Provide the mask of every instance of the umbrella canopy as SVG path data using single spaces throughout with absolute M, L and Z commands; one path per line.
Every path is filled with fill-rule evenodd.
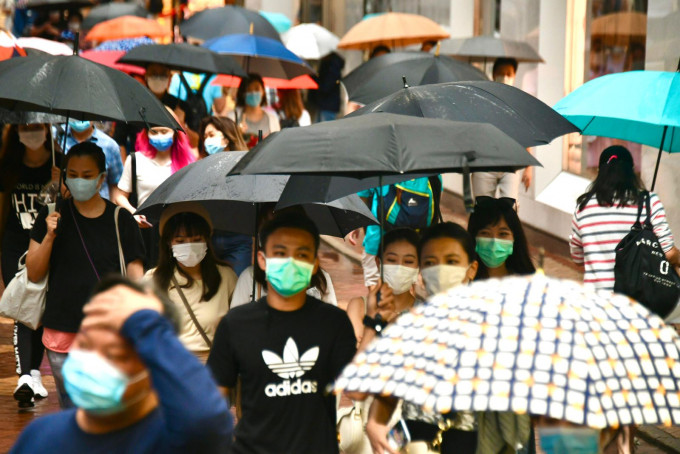
M 242 176 L 224 177 L 243 156 L 246 152 L 224 152 L 212 155 L 185 167 L 174 174 L 158 187 L 138 210 L 138 214 L 143 214 L 152 219 L 159 219 L 163 209 L 168 204 L 186 201 L 198 201 L 210 212 L 213 226 L 219 229 L 251 235 L 256 231 L 257 203 L 277 202 L 288 180 L 289 176 Z M 370 211 L 358 196 L 354 195 L 328 204 L 309 204 L 303 205 L 304 210 L 317 225 L 322 234 L 342 237 L 357 228 L 377 223 Z
M 135 38 L 130 38 L 114 40 L 109 40 L 102 43 L 95 47 L 95 50 L 100 51 L 122 51 L 127 52 L 137 47 L 144 45 L 155 44 L 155 41 L 150 38 L 146 37 L 139 37 Z
M 271 12 L 259 10 L 259 14 L 266 18 L 268 20 L 278 33 L 283 33 L 289 30 L 292 26 L 292 21 L 285 14 L 278 12 Z
M 290 51 L 279 41 L 264 37 L 251 34 L 235 34 L 220 37 L 205 42 L 203 46 L 213 51 L 234 57 L 248 73 L 256 73 L 264 77 L 290 79 L 297 76 L 314 73 L 313 69 L 305 62 Z
M 280 35 L 267 19 L 256 12 L 237 6 L 224 6 L 224 7 L 208 9 L 195 14 L 180 24 L 180 30 L 183 36 L 194 38 L 203 41 L 229 34 L 243 34 L 251 32 L 256 35 L 280 41 Z
M 40 112 L 20 111 L 12 111 L 4 108 L 0 108 L 0 123 L 7 124 L 25 124 L 48 123 L 54 124 L 63 123 L 66 121 L 65 117 Z
M 127 3 L 113 2 L 93 7 L 82 22 L 82 28 L 85 30 L 89 30 L 98 23 L 102 22 L 123 16 L 135 16 L 144 18 L 150 13 L 138 4 L 136 3 Z
M 630 11 L 605 14 L 592 20 L 591 29 L 591 35 L 592 39 L 600 39 L 605 46 L 623 46 L 627 45 L 632 41 L 638 41 L 644 44 L 647 33 L 647 14 L 642 12 Z
M 325 28 L 315 23 L 306 23 L 295 26 L 281 35 L 281 39 L 287 48 L 299 57 L 306 60 L 318 60 L 336 50 L 339 42 L 340 38 Z
M 25 37 L 17 39 L 17 43 L 22 47 L 26 49 L 35 49 L 51 55 L 73 55 L 73 49 L 64 43 L 36 37 Z
M 449 57 L 422 52 L 392 52 L 372 59 L 359 66 L 347 75 L 342 81 L 346 88 L 350 101 L 366 104 L 376 101 L 402 89 L 404 76 L 410 86 L 462 81 L 488 80 L 487 76 L 479 70 L 468 64 Z
M 51 56 L 47 55 L 21 58 L 0 62 L 0 106 L 12 110 L 39 111 L 65 116 L 81 120 L 108 120 L 125 122 L 144 127 L 147 124 L 181 129 L 174 118 L 154 95 L 136 80 L 116 70 L 87 60 L 78 56 Z
M 125 55 L 125 51 L 99 51 L 95 48 L 94 50 L 83 51 L 79 55 L 83 58 L 118 70 L 131 75 L 145 75 L 145 69 L 138 66 L 117 63 L 120 58 Z
M 447 172 L 461 171 L 467 166 L 474 171 L 509 171 L 532 165 L 541 165 L 522 146 L 492 125 L 417 118 L 387 113 L 376 113 L 319 123 L 303 128 L 288 128 L 267 137 L 248 153 L 233 170 L 233 174 L 291 174 L 336 175 L 360 178 L 409 173 L 433 174 Z
M 536 275 L 532 277 L 513 277 L 500 280 L 484 280 L 456 288 L 412 309 L 401 316 L 347 366 L 335 383 L 335 390 L 359 391 L 398 397 L 439 413 L 454 411 L 489 411 L 539 415 L 597 428 L 645 424 L 680 424 L 680 339 L 673 329 L 641 305 L 624 296 L 586 289 L 579 284 Z
M 0 30 L 0 60 L 5 60 L 10 58 L 17 57 L 26 56 L 26 53 L 23 48 L 15 37 L 9 32 L 4 30 Z
M 344 49 L 356 49 L 361 50 L 370 49 L 379 45 L 385 45 L 392 48 L 421 43 L 427 41 L 436 41 L 447 38 L 451 35 L 435 22 L 428 18 L 420 15 L 404 13 L 389 12 L 363 20 L 352 27 L 340 40 L 338 47 Z
M 241 76 L 246 76 L 245 72 L 234 59 L 226 55 L 221 55 L 208 49 L 184 43 L 174 43 L 162 45 L 157 44 L 140 46 L 133 49 L 120 59 L 118 63 L 123 63 L 146 67 L 152 63 L 160 64 L 175 70 L 214 74 L 227 74 Z
M 541 56 L 535 51 L 531 45 L 525 42 L 517 41 L 491 36 L 478 36 L 474 37 L 457 39 L 442 40 L 440 52 L 444 54 L 483 60 L 501 58 L 513 58 L 519 62 L 535 63 L 544 62 Z
M 680 152 L 680 73 L 649 71 L 631 71 L 602 76 L 586 83 L 562 99 L 554 106 L 555 110 L 581 129 L 583 134 L 621 139 L 658 147 L 657 171 L 662 150 L 669 152 Z M 656 170 L 652 190 L 656 178 Z
M 477 82 L 453 82 L 404 88 L 380 100 L 374 102 L 354 112 L 349 116 L 359 116 L 374 112 L 387 112 L 418 117 L 492 124 L 522 145 L 526 147 L 548 144 L 555 138 L 562 135 L 581 131 L 571 123 L 537 98 L 509 85 L 488 81 Z
M 289 80 L 285 79 L 264 77 L 263 80 L 266 87 L 277 89 L 318 89 L 318 84 L 313 78 L 308 75 L 302 75 Z M 212 83 L 214 85 L 230 87 L 238 87 L 242 78 L 228 75 L 218 75 Z
M 27 0 L 22 8 L 31 9 L 52 10 L 75 9 L 91 6 L 94 6 L 94 2 L 90 0 Z
M 142 37 L 157 38 L 167 38 L 171 36 L 170 30 L 154 20 L 140 17 L 127 15 L 108 20 L 97 24 L 89 31 L 85 37 L 86 40 L 103 42 L 103 41 Z

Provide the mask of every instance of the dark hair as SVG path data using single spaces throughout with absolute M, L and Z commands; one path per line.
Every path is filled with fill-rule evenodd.
M 320 243 L 319 233 L 316 224 L 308 218 L 303 209 L 298 206 L 294 206 L 281 211 L 275 214 L 273 218 L 265 222 L 261 228 L 259 234 L 259 245 L 263 251 L 268 237 L 276 230 L 282 228 L 296 228 L 308 232 L 314 237 L 315 247 L 315 256 L 317 255 Z M 310 286 L 318 289 L 322 295 L 326 293 L 328 284 L 320 266 L 317 271 L 312 277 Z M 266 286 L 266 276 L 264 271 L 260 268 L 257 260 L 255 260 L 253 271 L 254 279 L 262 286 Z M 264 219 L 264 212 L 260 212 L 260 219 Z
M 420 239 L 419 234 L 414 230 L 410 228 L 403 227 L 393 229 L 385 233 L 382 237 L 382 246 L 383 250 L 387 249 L 389 245 L 400 241 L 404 241 L 412 245 L 418 250 Z
M 92 142 L 87 141 L 81 142 L 75 145 L 70 148 L 66 157 L 66 163 L 65 167 L 67 168 L 70 160 L 74 157 L 83 157 L 87 156 L 93 159 L 100 173 L 106 172 L 106 157 L 101 147 Z
M 635 173 L 633 159 L 628 149 L 618 144 L 607 148 L 600 154 L 598 173 L 595 179 L 588 188 L 587 192 L 577 198 L 578 210 L 584 209 L 590 199 L 595 196 L 599 205 L 611 207 L 618 203 L 618 207 L 638 203 L 639 195 L 644 189 L 644 185 Z
M 2 142 L 2 150 L 0 154 L 0 186 L 3 192 L 9 193 L 13 191 L 19 179 L 21 168 L 26 150 L 25 145 L 20 142 L 18 131 L 18 125 L 14 124 L 6 128 Z M 44 124 L 44 126 L 47 132 L 46 137 L 46 148 L 50 149 L 49 144 L 52 139 L 51 128 Z M 55 150 L 60 153 L 60 149 L 55 142 Z
M 506 260 L 506 267 L 511 274 L 525 275 L 534 273 L 535 269 L 529 253 L 527 240 L 520 220 L 514 208 L 514 199 L 497 199 L 490 197 L 477 197 L 474 211 L 470 216 L 468 224 L 468 231 L 474 241 L 480 231 L 489 226 L 496 226 L 503 218 L 514 236 L 513 252 Z M 479 268 L 477 278 L 488 278 L 488 267 L 479 259 Z
M 418 257 L 421 262 L 421 257 L 425 244 L 432 240 L 443 238 L 449 238 L 457 241 L 461 246 L 468 256 L 468 261 L 473 262 L 476 258 L 474 241 L 470 234 L 459 224 L 451 222 L 443 222 L 431 226 L 426 229 L 421 236 L 418 246 Z
M 380 44 L 373 48 L 371 51 L 369 58 L 370 59 L 374 58 L 378 53 L 391 53 L 391 49 L 388 46 Z
M 508 65 L 512 66 L 515 73 L 517 72 L 518 64 L 517 60 L 513 58 L 506 58 L 502 57 L 504 58 L 497 58 L 494 63 L 493 66 L 492 70 L 492 74 L 495 74 L 497 70 L 500 66 Z
M 113 273 L 107 275 L 95 285 L 92 291 L 90 299 L 99 294 L 107 291 L 119 285 L 125 286 L 132 290 L 143 294 L 147 294 L 147 287 L 119 274 Z M 162 292 L 155 288 L 149 288 L 152 292 L 160 301 L 163 308 L 162 315 L 170 322 L 176 334 L 180 329 L 180 320 L 174 303 Z
M 286 119 L 295 120 L 299 120 L 304 110 L 304 106 L 299 89 L 279 89 L 278 92 L 280 103 L 280 107 L 285 115 Z
M 164 225 L 160 240 L 158 262 L 153 278 L 157 288 L 167 293 L 171 286 L 171 280 L 176 267 L 180 274 L 188 280 L 181 288 L 190 288 L 194 282 L 193 278 L 178 266 L 172 252 L 171 241 L 180 230 L 184 230 L 187 236 L 201 236 L 205 238 L 208 249 L 207 254 L 200 264 L 203 287 L 203 291 L 201 301 L 209 301 L 217 292 L 222 281 L 217 264 L 222 264 L 215 257 L 211 242 L 211 230 L 207 221 L 197 214 L 190 212 L 182 212 L 171 217 Z
M 205 130 L 211 123 L 229 142 L 227 149 L 230 151 L 245 151 L 248 149 L 240 130 L 234 121 L 225 117 L 210 116 L 202 119 L 199 128 L 198 146 L 199 156 L 206 157 L 207 155 L 204 144 L 205 136 Z
M 262 106 L 266 105 L 267 101 L 267 95 L 264 82 L 262 78 L 259 74 L 253 73 L 249 73 L 247 77 L 242 78 L 237 91 L 236 101 L 236 105 L 240 107 L 245 107 L 245 97 L 248 85 L 252 82 L 258 82 L 262 87 L 263 92 L 262 100 L 260 104 Z

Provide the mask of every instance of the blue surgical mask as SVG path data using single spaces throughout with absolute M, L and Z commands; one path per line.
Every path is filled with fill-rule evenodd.
M 271 284 L 275 291 L 284 297 L 289 297 L 307 289 L 310 285 L 314 267 L 313 264 L 297 260 L 291 257 L 285 258 L 276 257 L 270 258 L 266 258 L 266 268 L 265 272 L 267 281 Z
M 556 427 L 539 427 L 537 430 L 541 449 L 547 454 L 599 454 L 599 430 L 588 428 Z
M 126 406 L 122 399 L 128 386 L 142 379 L 147 375 L 146 370 L 131 378 L 124 373 L 97 353 L 72 348 L 63 364 L 62 371 L 65 389 L 75 406 L 92 413 L 103 414 L 110 414 L 118 412 Z
M 204 140 L 204 146 L 205 150 L 208 155 L 212 155 L 219 152 L 223 152 L 227 148 L 223 144 L 223 137 L 211 137 Z
M 262 94 L 259 90 L 254 92 L 246 92 L 245 97 L 245 104 L 251 107 L 256 107 L 260 105 L 262 100 Z
M 83 132 L 87 130 L 91 126 L 91 122 L 89 121 L 69 121 L 69 127 L 76 132 Z
M 165 134 L 160 134 L 149 136 L 149 142 L 153 147 L 162 152 L 167 150 L 173 145 L 174 139 L 174 134 L 172 132 Z
M 66 184 L 72 196 L 76 201 L 83 202 L 91 199 L 98 191 L 99 178 L 105 173 L 101 173 L 92 179 L 78 178 L 66 178 Z

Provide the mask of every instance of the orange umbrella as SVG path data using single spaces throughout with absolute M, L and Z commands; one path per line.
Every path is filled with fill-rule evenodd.
M 404 13 L 389 12 L 363 20 L 351 28 L 342 38 L 337 48 L 362 50 L 374 48 L 378 45 L 385 45 L 391 47 L 401 47 L 413 44 L 418 44 L 429 40 L 436 41 L 447 38 L 451 35 L 435 22 L 430 19 L 420 15 Z
M 266 87 L 278 89 L 318 89 L 318 85 L 310 75 L 302 75 L 289 80 L 277 78 L 272 78 L 264 77 L 263 80 Z M 224 75 L 218 75 L 212 83 L 212 85 L 231 87 L 238 87 L 242 78 L 236 76 Z
M 14 57 L 26 56 L 26 52 L 17 42 L 15 37 L 9 32 L 4 30 L 0 30 L 0 60 L 5 60 Z
M 122 16 L 117 18 L 102 22 L 94 26 L 86 36 L 86 40 L 102 42 L 103 41 L 141 37 L 158 38 L 165 38 L 171 36 L 170 30 L 160 25 L 157 21 L 133 16 Z

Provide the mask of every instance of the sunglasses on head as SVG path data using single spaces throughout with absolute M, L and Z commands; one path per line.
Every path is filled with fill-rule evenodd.
M 496 206 L 500 205 L 509 207 L 514 209 L 516 203 L 516 199 L 508 197 L 495 198 L 488 196 L 478 196 L 475 200 L 475 206 L 481 206 L 479 207 L 488 206 Z

